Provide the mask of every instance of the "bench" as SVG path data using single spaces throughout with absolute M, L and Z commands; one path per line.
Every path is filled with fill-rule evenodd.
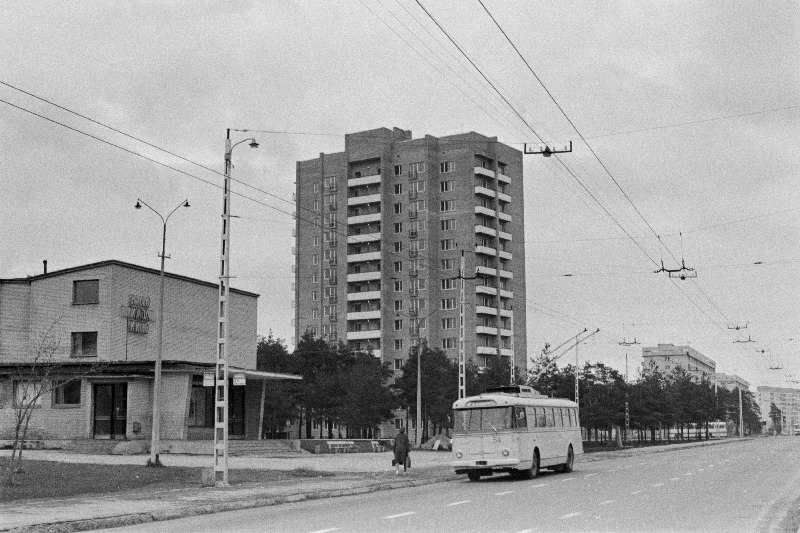
M 373 450 L 373 452 L 384 452 L 387 448 L 378 441 L 371 441 L 371 445 Z
M 334 441 L 327 441 L 328 450 L 332 453 L 343 453 L 352 452 L 356 450 L 355 443 L 352 441 L 336 440 Z

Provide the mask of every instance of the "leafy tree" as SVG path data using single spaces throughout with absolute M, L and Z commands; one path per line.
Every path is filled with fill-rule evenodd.
M 770 404 L 769 418 L 771 419 L 775 433 L 779 435 L 782 433 L 782 412 L 773 401 Z
M 294 382 L 282 380 L 272 380 L 263 383 L 264 411 L 263 428 L 266 435 L 282 434 L 287 423 L 297 419 L 298 385 Z M 257 359 L 256 368 L 259 370 L 280 373 L 297 373 L 297 366 L 294 359 L 289 353 L 283 340 L 274 338 L 270 332 L 268 337 L 259 336 L 257 347 Z
M 382 363 L 372 355 L 364 353 L 355 353 L 351 364 L 342 373 L 342 384 L 347 392 L 338 410 L 338 420 L 347 426 L 348 437 L 372 437 L 374 428 L 384 421 L 392 418 L 397 401 L 395 396 L 386 384 L 394 374 L 388 363 Z
M 508 358 L 500 357 L 489 357 L 486 366 L 482 367 L 471 361 L 467 363 L 465 371 L 466 375 L 466 389 L 467 395 L 472 395 L 481 394 L 491 387 L 504 386 L 509 385 L 510 379 L 510 371 Z M 525 380 L 525 376 L 520 374 L 519 369 L 515 367 L 515 384 L 522 384 Z

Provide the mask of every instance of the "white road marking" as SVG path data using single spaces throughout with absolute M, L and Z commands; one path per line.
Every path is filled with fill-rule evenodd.
M 657 487 L 662 486 L 665 484 L 663 483 L 660 483 L 652 485 L 653 487 Z
M 702 468 L 701 468 L 697 471 L 700 472 L 702 472 L 706 469 Z
M 607 500 L 605 501 L 601 502 L 597 505 L 607 505 L 615 502 L 615 500 Z
M 531 487 L 532 488 L 536 488 L 543 487 L 548 485 L 548 483 L 541 483 L 543 484 L 538 484 Z
M 386 519 L 391 519 L 406 516 L 414 514 L 417 514 L 414 512 L 404 512 L 406 513 L 402 513 L 394 515 L 386 516 L 382 518 Z
M 638 494 L 642 492 L 641 490 L 637 490 L 639 491 L 635 491 L 630 494 L 633 495 Z
M 496 493 L 495 492 L 495 496 L 497 496 L 509 494 L 514 492 L 513 490 L 511 491 L 507 491 Z
M 680 479 L 676 477 L 677 478 L 670 478 L 670 481 L 676 481 Z
M 624 468 L 629 469 L 633 468 L 633 465 L 629 465 Z
M 447 506 L 454 506 L 468 503 L 472 502 L 470 500 L 466 500 L 464 501 L 460 501 L 447 504 Z
M 591 473 L 593 474 L 588 474 L 583 477 L 590 477 L 598 475 L 598 473 Z
M 342 528 L 327 528 L 329 529 L 318 530 L 310 533 L 328 533 L 334 531 L 340 530 Z
M 577 478 L 574 477 L 570 478 L 563 479 L 560 481 L 568 481 L 576 479 Z
M 573 513 L 567 514 L 560 517 L 560 519 L 565 519 L 580 515 L 583 512 L 575 512 Z
M 530 533 L 534 530 L 530 529 L 524 529 L 526 530 L 521 530 L 515 533 Z
M 683 475 L 688 476 L 694 475 L 693 474 L 692 472 L 688 472 Z

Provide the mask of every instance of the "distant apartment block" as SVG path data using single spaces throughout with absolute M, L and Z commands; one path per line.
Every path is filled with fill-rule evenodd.
M 659 344 L 655 347 L 642 347 L 643 365 L 643 372 L 647 373 L 652 366 L 664 374 L 670 374 L 676 368 L 681 367 L 698 380 L 704 377 L 712 381 L 715 374 L 716 362 L 689 346 L 676 346 L 672 344 Z
M 777 408 L 781 410 L 781 434 L 788 435 L 792 435 L 800 430 L 800 389 L 786 388 L 766 386 L 759 386 L 757 389 L 757 402 L 761 410 L 761 420 L 766 422 L 767 429 L 773 428 L 774 424 L 770 416 L 771 404 L 775 404 Z
M 730 391 L 740 388 L 744 391 L 749 391 L 749 382 L 737 375 L 731 375 L 723 373 L 715 373 L 715 379 L 717 386 L 725 388 Z
M 478 133 L 413 139 L 409 130 L 384 128 L 345 135 L 345 150 L 296 163 L 295 306 L 293 322 L 296 342 L 305 332 L 333 341 L 343 340 L 355 349 L 368 350 L 400 370 L 411 346 L 423 340 L 455 359 L 458 355 L 460 281 L 456 279 L 463 251 L 466 277 L 479 277 L 466 281 L 465 345 L 467 357 L 484 364 L 492 357 L 512 357 L 519 369 L 526 367 L 525 260 L 523 194 L 523 165 L 521 152 Z

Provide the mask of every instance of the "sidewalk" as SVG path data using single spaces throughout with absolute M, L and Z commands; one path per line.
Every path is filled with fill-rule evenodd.
M 104 495 L 91 495 L 55 500 L 51 499 L 18 501 L 0 505 L 0 531 L 81 531 L 159 521 L 299 501 L 351 495 L 464 479 L 453 474 L 449 466 L 450 453 L 416 450 L 412 452 L 414 468 L 408 477 L 396 477 L 391 466 L 391 452 L 304 456 L 295 458 L 234 457 L 229 459 L 229 469 L 291 470 L 305 468 L 323 472 L 337 472 L 333 477 L 296 478 L 267 483 L 247 483 L 229 488 L 195 488 L 160 491 L 142 490 Z M 141 464 L 144 456 L 97 456 L 45 451 L 25 451 L 29 459 L 78 463 L 121 464 Z M 587 462 L 674 450 L 687 447 L 713 445 L 739 441 L 737 439 L 598 452 L 577 456 L 577 462 Z M 211 465 L 211 456 L 165 455 L 160 458 L 166 466 L 206 467 Z

